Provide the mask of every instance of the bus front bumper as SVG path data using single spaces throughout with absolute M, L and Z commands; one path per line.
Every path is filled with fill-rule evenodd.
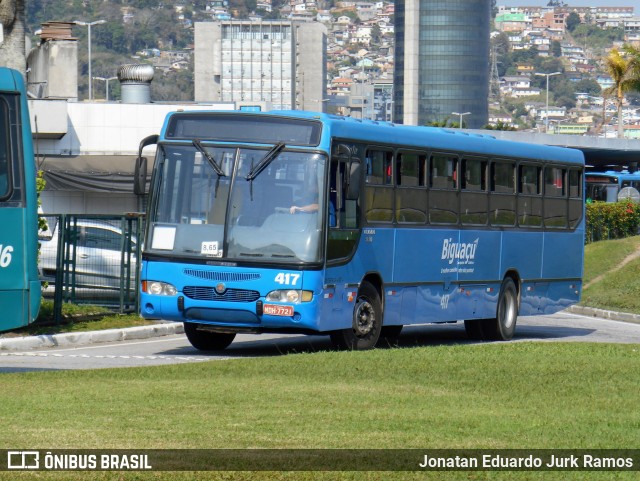
M 183 296 L 179 295 L 171 297 L 150 295 L 142 292 L 140 301 L 142 317 L 152 318 L 182 322 L 193 322 L 209 326 L 214 330 L 221 332 L 260 332 L 281 331 L 302 332 L 311 331 L 320 332 L 318 306 L 315 295 L 313 301 L 297 304 L 281 305 L 282 309 L 275 309 L 277 315 L 265 313 L 265 305 L 263 300 L 246 303 L 216 302 L 200 302 L 195 305 Z

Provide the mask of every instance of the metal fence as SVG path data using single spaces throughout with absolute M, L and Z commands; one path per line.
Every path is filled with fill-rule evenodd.
M 39 237 L 40 244 L 39 267 L 44 297 L 54 299 L 54 317 L 58 322 L 61 317 L 62 304 L 66 302 L 106 306 L 122 313 L 137 311 L 139 299 L 138 292 L 142 232 L 144 219 L 142 215 L 136 214 L 119 216 L 105 215 L 80 215 L 61 214 L 40 216 L 46 220 L 46 228 L 40 230 Z

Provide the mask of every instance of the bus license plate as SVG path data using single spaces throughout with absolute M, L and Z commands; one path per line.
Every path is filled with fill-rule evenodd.
M 268 315 L 292 317 L 294 315 L 294 311 L 293 307 L 294 306 L 265 304 L 263 308 L 263 312 Z

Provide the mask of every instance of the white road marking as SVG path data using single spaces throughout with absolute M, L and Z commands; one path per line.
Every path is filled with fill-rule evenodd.
M 167 356 L 151 355 L 147 356 L 107 355 L 96 355 L 92 356 L 85 354 L 73 354 L 63 355 L 56 353 L 42 353 L 20 352 L 5 352 L 0 353 L 0 357 L 53 357 L 60 358 L 105 359 L 128 359 L 144 360 L 193 361 L 209 361 L 213 358 L 206 358 L 186 356 Z

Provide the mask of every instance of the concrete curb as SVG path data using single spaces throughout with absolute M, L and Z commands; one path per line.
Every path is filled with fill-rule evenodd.
M 565 310 L 569 312 L 586 316 L 626 322 L 636 323 L 640 323 L 640 315 L 636 314 L 612 311 L 589 307 L 574 305 Z
M 145 339 L 176 334 L 180 334 L 184 332 L 183 324 L 175 322 L 162 322 L 157 324 L 127 328 L 73 333 L 65 333 L 50 335 L 30 336 L 10 338 L 0 338 L 0 351 L 21 351 L 49 347 L 75 347 L 98 343 L 117 342 L 119 341 Z

